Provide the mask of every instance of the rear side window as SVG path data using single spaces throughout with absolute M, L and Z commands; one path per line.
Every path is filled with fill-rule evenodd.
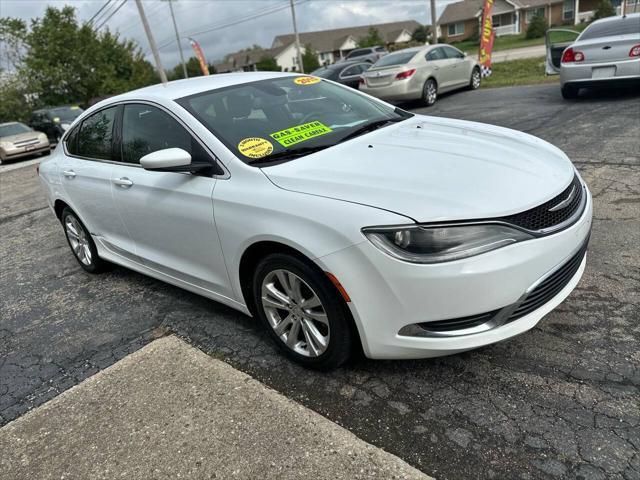
M 446 58 L 442 48 L 435 48 L 427 53 L 426 57 L 425 57 L 427 61 L 432 61 L 444 59 Z
M 601 23 L 595 23 L 586 28 L 577 40 L 586 40 L 603 37 L 634 34 L 640 34 L 640 19 L 636 16 L 628 16 L 617 19 L 605 21 Z
M 375 63 L 375 67 L 400 65 L 408 63 L 416 54 L 416 51 L 409 52 L 401 52 L 389 54 L 383 57 Z
M 447 58 L 451 59 L 464 58 L 464 54 L 460 51 L 454 48 L 450 47 L 442 47 L 442 48 L 445 52 Z
M 371 53 L 371 49 L 361 49 L 359 50 L 354 50 L 347 55 L 347 58 L 352 58 L 366 55 L 370 53 Z
M 211 162 L 211 158 L 199 143 L 179 122 L 159 108 L 144 104 L 125 104 L 122 126 L 122 161 L 138 165 L 142 157 L 152 152 L 169 148 L 180 148 L 191 154 L 192 162 Z
M 113 130 L 114 122 L 116 115 L 117 107 L 112 107 L 100 111 L 90 116 L 82 122 L 78 133 L 77 144 L 77 154 L 84 157 L 97 159 L 112 160 L 112 152 Z

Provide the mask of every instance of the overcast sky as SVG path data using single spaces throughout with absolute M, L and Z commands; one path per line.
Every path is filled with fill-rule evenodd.
M 224 55 L 255 44 L 269 48 L 275 35 L 293 32 L 288 0 L 173 0 L 179 30 L 183 36 L 190 35 L 200 42 L 208 61 L 220 60 Z M 300 32 L 413 19 L 422 23 L 430 23 L 429 0 L 297 0 L 296 15 Z M 12 16 L 28 20 L 42 15 L 48 5 L 59 8 L 67 4 L 74 6 L 80 19 L 89 20 L 107 0 L 0 0 L 0 17 Z M 161 57 L 165 68 L 173 67 L 180 60 L 167 2 L 160 0 L 144 0 L 143 4 L 156 41 L 160 48 Z M 128 0 L 105 24 L 113 31 L 118 31 L 124 37 L 134 39 L 152 61 L 134 0 Z M 97 16 L 95 26 L 100 25 L 120 4 L 122 0 L 113 0 L 104 10 L 102 18 Z M 192 56 L 192 50 L 185 39 L 182 46 L 186 57 Z M 437 0 L 438 16 L 449 0 Z M 205 30 L 214 28 L 211 32 L 198 33 Z

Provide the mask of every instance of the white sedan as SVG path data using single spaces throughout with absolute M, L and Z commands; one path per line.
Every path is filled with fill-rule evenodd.
M 421 358 L 451 354 L 497 342 L 527 331 L 569 295 L 583 275 L 593 207 L 588 188 L 564 152 L 528 134 L 493 126 L 411 114 L 354 90 L 315 77 L 267 72 L 217 75 L 149 87 L 103 101 L 81 114 L 39 171 L 51 207 L 60 220 L 73 253 L 86 272 L 98 272 L 110 261 L 214 299 L 261 320 L 275 341 L 292 358 L 308 366 L 327 368 L 343 364 L 358 344 L 369 358 Z

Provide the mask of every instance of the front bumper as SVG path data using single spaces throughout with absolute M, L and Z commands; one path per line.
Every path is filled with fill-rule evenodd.
M 324 269 L 336 275 L 352 300 L 350 307 L 357 325 L 365 354 L 371 358 L 425 358 L 452 354 L 497 342 L 527 331 L 568 296 L 580 279 L 586 263 L 586 256 L 576 272 L 561 291 L 539 308 L 513 321 L 479 333 L 446 337 L 421 337 L 404 335 L 399 332 L 410 325 L 466 317 L 500 309 L 516 303 L 541 279 L 565 263 L 581 249 L 589 235 L 592 221 L 592 199 L 587 189 L 587 202 L 583 213 L 578 221 L 566 229 L 554 234 L 522 242 L 471 258 L 439 264 L 421 265 L 403 262 L 389 257 L 367 241 L 318 259 Z
M 613 62 L 586 64 L 578 63 L 566 64 L 562 64 L 560 71 L 561 86 L 572 85 L 585 88 L 602 86 L 630 84 L 636 82 L 640 82 L 640 59 L 632 59 Z M 593 72 L 599 69 L 607 69 L 611 70 L 609 74 L 603 77 L 599 77 Z

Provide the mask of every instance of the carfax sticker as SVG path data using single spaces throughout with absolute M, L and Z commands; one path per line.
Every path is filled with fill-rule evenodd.
M 297 77 L 294 79 L 294 83 L 298 85 L 310 85 L 318 83 L 322 80 L 321 79 L 317 77 L 307 76 L 303 76 L 301 77 Z
M 271 139 L 272 138 L 284 147 L 289 147 L 298 143 L 332 132 L 332 129 L 318 121 L 314 121 L 286 129 L 270 134 Z
M 273 144 L 269 140 L 258 137 L 249 137 L 240 141 L 238 145 L 238 149 L 244 156 L 255 159 L 265 157 L 273 152 Z

